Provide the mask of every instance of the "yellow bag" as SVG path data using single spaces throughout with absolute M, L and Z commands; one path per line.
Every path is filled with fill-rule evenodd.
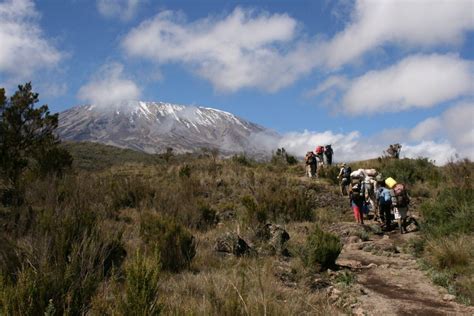
M 386 184 L 388 188 L 392 189 L 397 183 L 396 180 L 392 179 L 394 178 L 389 177 L 385 180 L 385 184 Z

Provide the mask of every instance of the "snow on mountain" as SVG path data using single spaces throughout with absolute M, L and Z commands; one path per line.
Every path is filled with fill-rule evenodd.
M 217 148 L 224 154 L 231 154 L 244 152 L 259 155 L 267 153 L 273 148 L 266 148 L 264 139 L 276 139 L 276 133 L 224 111 L 205 107 L 186 106 L 160 102 L 127 101 L 113 106 L 104 107 L 95 105 L 84 105 L 74 107 L 59 114 L 59 121 L 58 134 L 62 140 L 85 141 L 96 142 L 153 153 L 164 152 L 169 146 L 177 152 L 190 152 L 203 148 Z

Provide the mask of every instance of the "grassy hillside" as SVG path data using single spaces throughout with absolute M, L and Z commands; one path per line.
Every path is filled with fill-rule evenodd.
M 162 156 L 149 154 L 142 152 L 129 149 L 124 149 L 113 146 L 90 142 L 63 142 L 61 146 L 70 152 L 74 159 L 74 167 L 78 169 L 93 171 L 102 170 L 117 165 L 122 165 L 127 163 L 146 164 L 156 164 L 165 161 Z
M 353 281 L 349 270 L 335 278 L 326 268 L 335 269 L 334 260 L 340 252 L 341 238 L 330 233 L 339 223 L 353 221 L 346 197 L 341 199 L 334 181 L 338 168 L 326 168 L 320 180 L 305 179 L 303 164 L 289 165 L 286 160 L 274 159 L 272 163 L 254 161 L 244 156 L 223 160 L 211 152 L 190 156 L 165 156 L 149 155 L 97 144 L 66 143 L 75 160 L 74 169 L 62 177 L 33 178 L 25 173 L 25 201 L 20 207 L 0 206 L 0 307 L 4 314 L 49 315 L 59 314 L 126 315 L 186 314 L 205 315 L 305 315 L 328 315 L 350 312 L 350 298 L 345 296 L 336 302 L 318 288 L 331 284 L 342 290 Z M 410 250 L 420 258 L 438 283 L 449 287 L 467 303 L 473 300 L 472 237 L 472 163 L 468 161 L 438 168 L 424 160 L 379 160 L 370 165 L 409 184 L 414 200 L 424 216 L 420 238 L 411 244 Z M 366 239 L 368 234 L 378 233 L 377 228 L 355 228 L 349 233 Z M 362 161 L 352 167 L 367 165 Z

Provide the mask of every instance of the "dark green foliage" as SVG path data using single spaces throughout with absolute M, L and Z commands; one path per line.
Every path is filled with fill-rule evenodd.
M 191 233 L 186 230 L 182 225 L 170 218 L 148 213 L 144 213 L 141 219 L 140 226 L 140 234 L 144 242 L 159 252 L 162 266 L 163 269 L 168 271 L 177 272 L 183 269 L 188 268 L 196 253 L 196 249 L 195 240 Z
M 306 265 L 317 270 L 324 270 L 335 266 L 335 263 L 342 249 L 342 244 L 338 236 L 325 232 L 316 226 L 312 233 L 308 236 L 305 247 L 305 250 L 303 254 L 303 260 Z
M 447 236 L 456 233 L 462 233 L 466 234 L 474 232 L 474 207 L 474 189 L 466 189 L 455 187 L 450 188 L 446 188 L 432 201 L 422 204 L 421 210 L 424 220 L 422 223 L 422 228 L 426 233 L 435 237 Z
M 71 168 L 73 161 L 71 154 L 64 148 L 60 147 L 54 147 L 47 150 L 43 151 L 39 154 L 38 165 L 38 170 L 39 174 L 43 177 L 49 174 L 55 174 L 61 177 L 67 169 Z
M 232 161 L 233 161 L 238 164 L 245 166 L 251 166 L 253 162 L 251 159 L 244 154 L 240 154 L 232 157 Z
M 340 168 L 334 165 L 330 166 L 325 166 L 321 168 L 318 171 L 319 177 L 321 177 L 327 179 L 332 183 L 335 184 L 339 184 L 339 179 L 337 178 L 340 170 Z
M 198 213 L 200 214 L 196 228 L 202 230 L 206 230 L 213 227 L 217 224 L 218 219 L 217 216 L 217 212 L 207 204 L 203 203 L 199 203 L 201 204 L 198 207 Z
M 253 196 L 245 196 L 242 201 L 247 213 L 246 219 L 251 223 L 263 223 L 268 219 L 274 222 L 282 221 L 287 222 L 292 220 L 297 221 L 310 221 L 314 219 L 314 201 L 310 198 L 308 194 L 312 189 L 304 186 L 296 186 L 291 183 L 285 178 L 278 177 L 272 178 L 267 178 L 257 180 L 265 183 L 256 184 L 253 192 Z
M 17 252 L 23 254 L 19 257 L 20 263 L 16 268 L 15 279 L 2 277 L 3 281 L 0 285 L 0 306 L 5 315 L 43 315 L 52 300 L 54 307 L 58 314 L 82 315 L 87 309 L 90 301 L 101 281 L 105 279 L 113 266 L 119 266 L 126 255 L 122 245 L 120 232 L 103 232 L 98 225 L 97 219 L 94 215 L 73 210 L 53 211 L 45 210 L 37 214 L 31 227 L 29 243 L 27 247 L 17 245 Z
M 73 158 L 73 167 L 77 169 L 91 171 L 100 171 L 115 166 L 120 166 L 129 163 L 138 163 L 146 165 L 164 164 L 165 158 L 160 155 L 154 155 L 129 149 L 124 149 L 112 146 L 97 143 L 87 142 L 63 142 L 60 146 L 70 152 Z
M 406 158 L 404 159 L 389 159 L 383 160 L 379 170 L 385 177 L 391 176 L 398 182 L 412 184 L 418 181 L 422 182 L 426 182 L 428 181 L 435 185 L 439 184 L 442 179 L 439 169 L 436 167 L 426 158 L 410 159 Z
M 183 178 L 189 178 L 191 175 L 191 167 L 189 165 L 185 164 L 179 170 L 179 176 Z
M 151 259 L 146 257 L 138 251 L 125 268 L 125 280 L 124 285 L 125 291 L 125 295 L 119 304 L 119 308 L 122 315 L 142 316 L 143 315 L 159 315 L 161 311 L 162 307 L 158 300 L 159 279 L 160 269 L 159 256 L 151 257 Z
M 285 149 L 283 148 L 278 148 L 271 158 L 271 163 L 274 164 L 284 164 L 293 165 L 298 163 L 298 160 L 293 156 L 287 153 Z
M 41 162 L 42 159 L 51 159 L 51 157 L 42 154 L 52 149 L 59 143 L 54 133 L 58 123 L 58 114 L 51 115 L 47 105 L 43 105 L 39 107 L 35 108 L 35 104 L 39 101 L 37 93 L 32 92 L 32 88 L 31 83 L 19 86 L 17 91 L 10 98 L 6 98 L 4 89 L 0 89 L 0 174 L 8 184 L 17 187 L 20 176 L 32 159 L 38 161 L 45 166 L 50 164 L 45 162 Z M 62 159 L 56 161 L 55 168 L 58 162 L 64 162 Z
M 245 220 L 246 220 L 248 224 L 252 225 L 257 224 L 264 224 L 267 219 L 267 210 L 258 206 L 258 205 L 255 201 L 251 196 L 244 196 L 241 201 L 246 210 L 246 216 Z

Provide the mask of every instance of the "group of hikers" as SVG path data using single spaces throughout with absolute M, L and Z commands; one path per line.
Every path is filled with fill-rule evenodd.
M 312 151 L 308 151 L 305 157 L 306 171 L 307 176 L 311 178 L 318 177 L 318 171 L 322 166 L 327 165 L 332 165 L 332 160 L 334 152 L 331 145 L 326 145 L 324 146 L 317 146 L 314 152 Z
M 408 217 L 408 210 L 410 202 L 410 198 L 405 185 L 401 183 L 397 183 L 392 177 L 385 177 L 375 169 L 359 169 L 353 172 L 349 166 L 343 162 L 337 178 L 340 180 L 340 189 L 343 196 L 348 195 L 355 219 L 360 224 L 364 224 L 364 214 L 369 214 L 372 210 L 374 219 L 382 224 L 382 229 L 387 231 L 392 229 L 392 217 L 398 221 L 398 227 L 401 234 L 407 233 L 406 227 L 413 222 L 417 227 L 418 225 L 415 219 Z
M 364 214 L 369 215 L 372 211 L 374 220 L 378 221 L 382 224 L 382 229 L 387 231 L 392 229 L 392 218 L 396 219 L 401 233 L 404 234 L 407 226 L 413 222 L 417 226 L 419 225 L 413 217 L 408 223 L 408 208 L 411 201 L 404 184 L 398 183 L 391 177 L 386 178 L 375 169 L 359 169 L 353 172 L 348 164 L 342 163 L 337 177 L 340 181 L 340 189 L 343 196 L 349 196 L 350 204 L 356 220 L 358 224 L 364 224 Z M 305 157 L 306 175 L 311 178 L 317 178 L 322 167 L 326 165 L 332 165 L 332 160 L 334 152 L 330 144 L 325 146 L 317 146 L 314 152 L 309 150 Z M 399 158 L 400 151 L 402 146 L 399 144 L 392 144 L 385 152 L 392 158 Z

